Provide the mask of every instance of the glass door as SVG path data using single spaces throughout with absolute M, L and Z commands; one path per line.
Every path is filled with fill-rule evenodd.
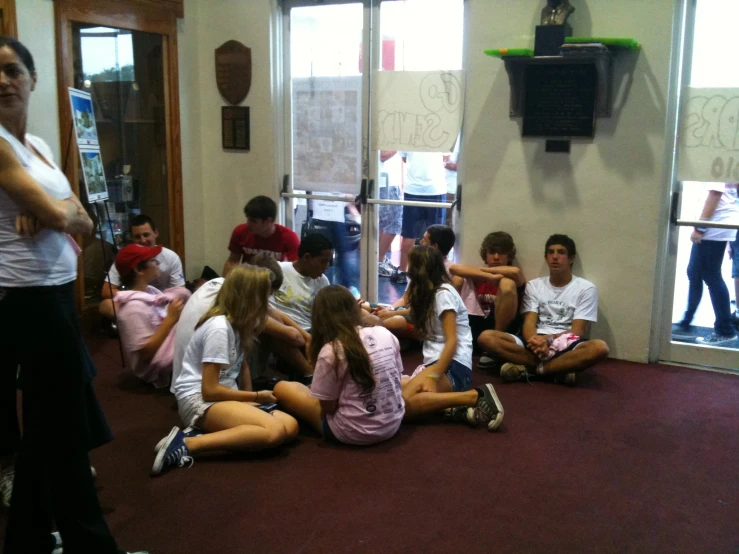
M 361 288 L 361 234 L 362 224 L 361 205 L 358 200 L 366 183 L 364 138 L 366 115 L 364 68 L 364 49 L 367 44 L 365 19 L 368 15 L 362 2 L 286 7 L 286 95 L 289 133 L 288 150 L 290 177 L 282 194 L 286 199 L 286 221 L 302 239 L 307 233 L 322 233 L 334 244 L 334 261 L 327 274 L 331 282 L 357 289 Z
M 370 155 L 373 164 L 374 186 L 370 187 L 369 218 L 373 225 L 370 267 L 376 262 L 378 267 L 368 275 L 370 296 L 384 303 L 391 303 L 401 297 L 407 285 L 406 277 L 408 252 L 432 223 L 453 226 L 453 201 L 457 193 L 457 165 L 461 135 L 456 131 L 448 137 L 446 150 L 439 149 L 439 143 L 446 132 L 443 124 L 429 123 L 428 114 L 461 109 L 462 99 L 459 76 L 463 61 L 464 0 L 384 0 L 379 5 L 379 25 L 374 27 L 373 99 L 377 99 L 396 77 L 395 86 L 405 78 L 409 80 L 402 88 L 420 97 L 411 104 L 406 100 L 398 111 L 387 110 L 382 97 L 372 109 L 380 114 L 371 118 L 373 142 L 394 142 L 399 145 L 392 149 L 371 150 Z
M 664 327 L 671 326 L 664 334 L 659 356 L 665 360 L 729 369 L 739 369 L 739 321 L 736 305 L 739 288 L 739 242 L 735 239 L 739 226 L 739 167 L 733 139 L 727 140 L 732 125 L 736 134 L 739 99 L 739 75 L 725 70 L 739 52 L 734 40 L 730 22 L 739 16 L 739 3 L 714 0 L 696 0 L 688 4 L 686 43 L 677 156 L 678 177 L 673 194 L 673 216 L 668 267 L 673 267 L 665 310 Z
M 99 229 L 85 244 L 84 267 L 85 305 L 95 305 L 99 302 L 105 276 L 103 267 L 111 265 L 117 249 L 132 241 L 129 224 L 136 215 L 145 214 L 153 220 L 159 233 L 157 244 L 170 245 L 167 142 L 165 111 L 163 56 L 163 36 L 158 34 L 79 23 L 72 23 L 74 87 L 91 93 L 109 196 L 108 202 L 98 204 L 97 214 L 102 224 L 102 242 Z
M 301 237 L 310 232 L 320 232 L 331 238 L 335 248 L 334 265 L 327 274 L 332 282 L 359 289 L 365 298 L 391 303 L 402 295 L 406 285 L 407 252 L 432 223 L 451 223 L 450 204 L 457 187 L 456 169 L 459 141 L 449 140 L 447 152 L 414 147 L 411 140 L 405 147 L 388 150 L 371 149 L 374 135 L 382 130 L 369 127 L 374 110 L 371 104 L 380 72 L 408 72 L 461 70 L 464 0 L 365 0 L 361 2 L 326 1 L 320 5 L 302 0 L 285 0 L 286 129 L 289 175 L 281 195 L 286 199 L 286 220 Z

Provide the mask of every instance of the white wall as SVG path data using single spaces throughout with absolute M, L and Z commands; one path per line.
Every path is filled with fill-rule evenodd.
M 665 0 L 581 0 L 572 4 L 577 8 L 570 21 L 577 36 L 634 37 L 644 45 L 640 53 L 619 53 L 615 59 L 615 101 L 613 117 L 598 120 L 593 141 L 573 141 L 571 155 L 544 153 L 544 140 L 521 139 L 520 120 L 508 117 L 509 81 L 502 61 L 483 55 L 484 48 L 533 46 L 534 29 L 543 2 L 514 2 L 510 0 L 470 0 L 468 102 L 466 106 L 464 147 L 463 260 L 478 263 L 476 251 L 485 233 L 499 229 L 511 232 L 517 245 L 520 263 L 529 278 L 547 274 L 542 252 L 547 237 L 554 232 L 569 234 L 577 243 L 579 258 L 574 271 L 597 284 L 600 292 L 599 321 L 594 328 L 594 336 L 605 339 L 611 346 L 612 357 L 647 362 L 659 227 L 660 206 L 665 194 L 663 158 L 673 1 Z
M 179 38 L 181 75 L 187 74 L 188 82 L 181 81 L 181 98 L 187 98 L 180 111 L 183 124 L 183 159 L 187 142 L 189 154 L 195 157 L 199 142 L 199 163 L 193 160 L 187 172 L 183 163 L 185 206 L 187 272 L 192 275 L 199 273 L 204 262 L 220 272 L 228 255 L 227 246 L 233 228 L 244 221 L 243 206 L 253 196 L 263 194 L 276 198 L 277 180 L 274 161 L 276 156 L 273 117 L 277 107 L 272 104 L 271 69 L 271 23 L 273 0 L 209 0 L 206 7 L 196 0 L 186 0 L 184 20 Z M 221 147 L 221 106 L 227 105 L 218 92 L 215 80 L 215 49 L 228 40 L 238 40 L 252 50 L 252 83 L 250 91 L 242 105 L 250 106 L 251 152 L 226 152 Z M 185 70 L 186 64 L 197 64 L 197 71 Z
M 28 132 L 40 136 L 50 145 L 56 160 L 60 160 L 60 136 L 58 110 L 55 43 L 54 27 L 54 13 L 53 0 L 23 0 L 16 3 L 18 30 L 19 39 L 28 47 L 34 57 L 38 76 L 37 86 L 31 97 L 28 127 Z

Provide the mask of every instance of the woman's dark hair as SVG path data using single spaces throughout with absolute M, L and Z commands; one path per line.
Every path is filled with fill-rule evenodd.
M 312 363 L 316 361 L 323 346 L 329 343 L 333 345 L 336 369 L 344 358 L 347 362 L 350 376 L 365 392 L 369 392 L 376 386 L 368 354 L 357 329 L 366 325 L 362 321 L 361 310 L 353 296 L 347 289 L 339 285 L 330 285 L 320 290 L 316 295 L 312 309 L 311 338 L 309 357 Z
M 487 261 L 487 254 L 491 254 L 496 253 L 509 256 L 509 263 L 513 261 L 516 255 L 516 248 L 513 240 L 510 234 L 502 231 L 497 232 L 489 233 L 483 240 L 480 250 L 480 255 L 484 263 Z
M 32 75 L 36 73 L 35 63 L 33 57 L 28 49 L 19 41 L 11 37 L 5 36 L 0 36 L 0 48 L 7 46 L 15 52 L 28 70 Z
M 444 262 L 444 257 L 439 250 L 430 246 L 420 245 L 412 248 L 409 254 L 408 271 L 408 277 L 410 281 L 408 292 L 411 316 L 416 328 L 423 338 L 427 338 L 433 334 L 435 321 L 435 303 L 437 290 L 445 283 L 451 283 Z

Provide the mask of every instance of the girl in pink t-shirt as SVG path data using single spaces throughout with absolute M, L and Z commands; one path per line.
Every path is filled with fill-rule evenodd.
M 274 387 L 274 394 L 283 409 L 306 422 L 326 439 L 354 445 L 369 445 L 389 439 L 396 434 L 405 413 L 400 381 L 403 368 L 398 341 L 387 329 L 379 326 L 367 326 L 363 323 L 361 311 L 352 294 L 344 287 L 332 285 L 318 291 L 313 305 L 311 334 L 310 359 L 316 361 L 311 389 L 300 383 L 281 381 Z

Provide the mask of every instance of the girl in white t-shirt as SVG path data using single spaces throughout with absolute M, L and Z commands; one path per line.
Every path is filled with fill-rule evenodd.
M 418 333 L 424 338 L 423 349 L 423 364 L 416 370 L 411 378 L 404 379 L 403 396 L 406 402 L 406 414 L 409 419 L 444 411 L 452 420 L 465 421 L 472 425 L 485 424 L 490 431 L 496 430 L 502 422 L 504 410 L 492 385 L 488 384 L 471 390 L 472 372 L 472 340 L 467 311 L 457 290 L 451 285 L 441 252 L 432 246 L 421 245 L 413 248 L 410 253 L 408 274 L 410 283 L 406 294 L 409 300 L 411 317 Z
M 256 406 L 273 404 L 275 399 L 271 391 L 252 391 L 250 373 L 243 355 L 266 324 L 269 297 L 271 290 L 271 273 L 265 269 L 250 269 L 238 267 L 231 270 L 218 293 L 213 305 L 201 319 L 185 351 L 181 371 L 173 381 L 172 388 L 177 400 L 179 413 L 184 423 L 196 431 L 186 434 L 177 426 L 156 446 L 156 456 L 151 473 L 158 476 L 165 468 L 191 466 L 195 455 L 215 451 L 256 451 L 277 446 L 293 438 L 298 432 L 298 422 L 291 416 L 279 411 L 264 411 Z
M 326 439 L 354 445 L 367 445 L 387 440 L 396 434 L 405 413 L 400 381 L 403 369 L 398 341 L 388 330 L 380 326 L 366 326 L 362 320 L 361 309 L 348 289 L 338 285 L 331 285 L 319 291 L 314 299 L 311 327 L 312 336 L 309 357 L 316 362 L 311 389 L 300 383 L 280 381 L 275 387 L 274 393 L 281 406 L 309 424 Z

